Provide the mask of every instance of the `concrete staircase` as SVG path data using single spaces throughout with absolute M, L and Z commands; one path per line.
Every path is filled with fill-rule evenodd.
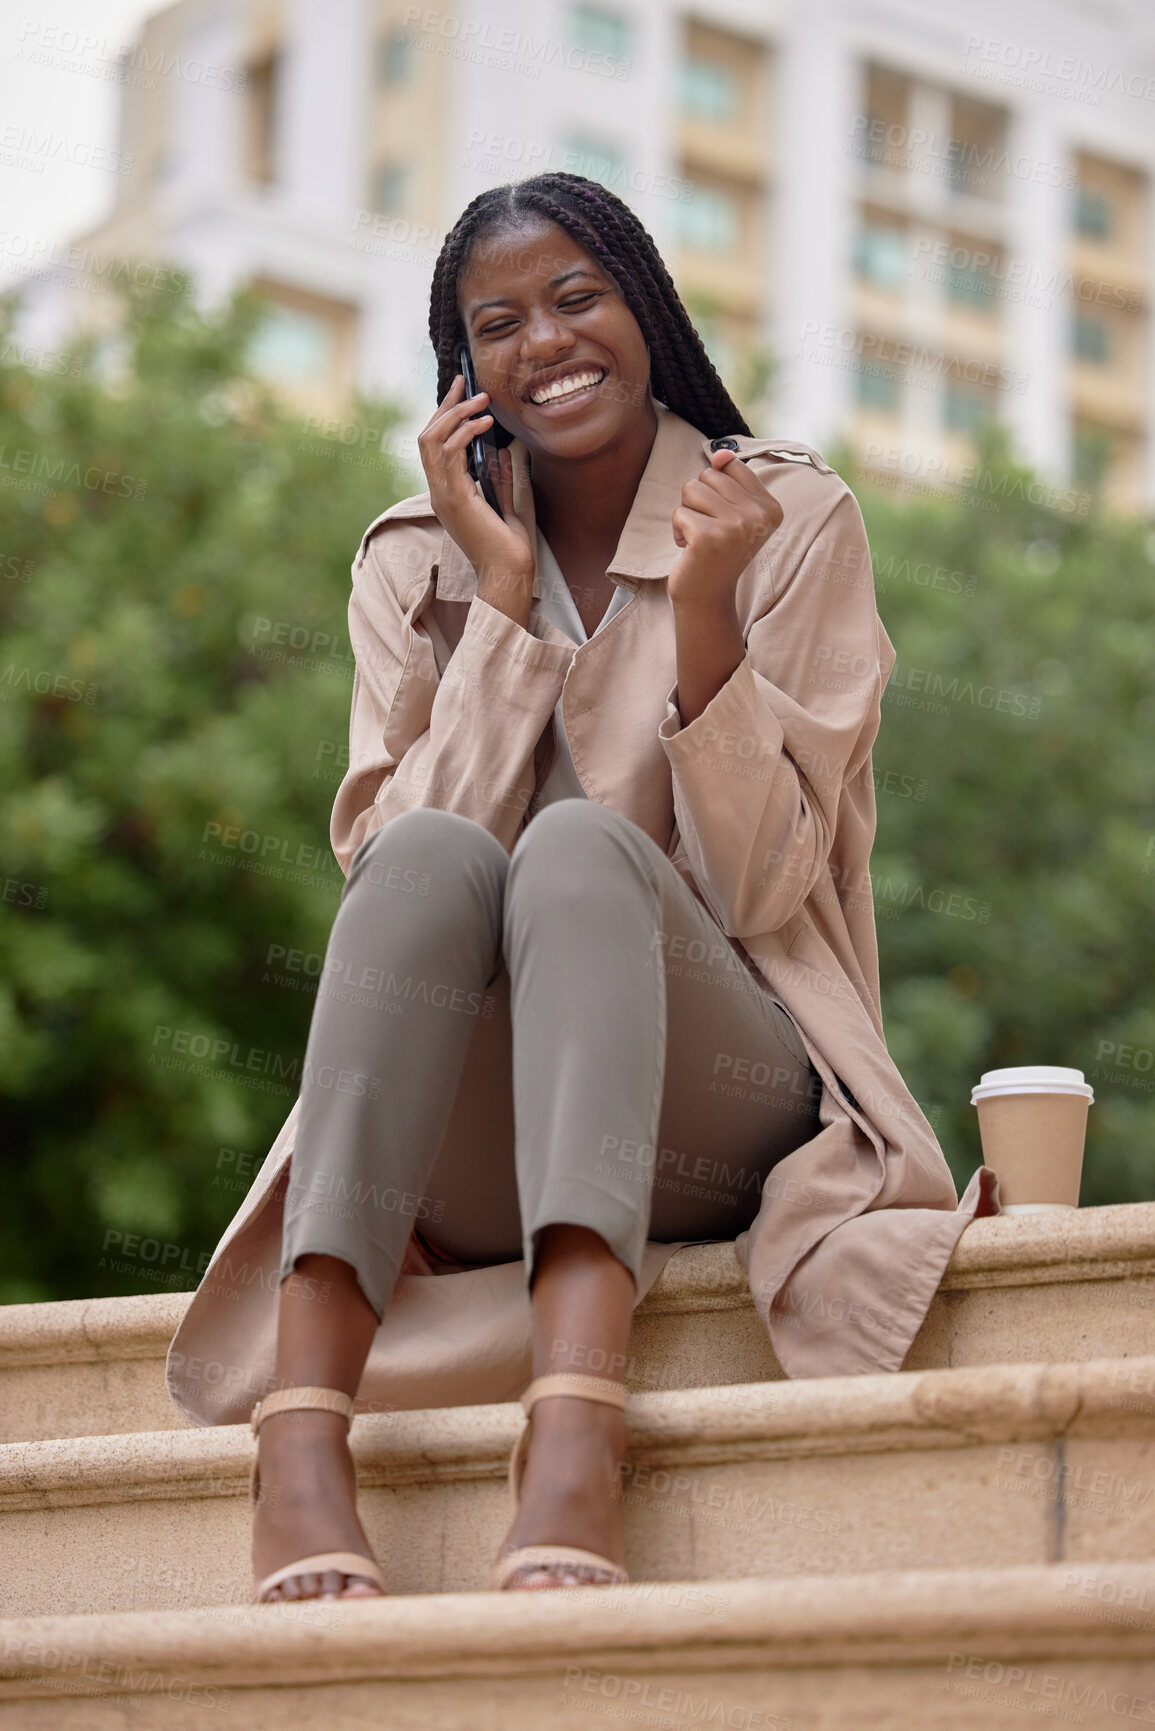
M 206 1712 L 237 1711 L 241 1725 L 437 1727 L 439 1731 L 626 1723 L 814 1728 L 1001 1727 L 1033 1714 L 1096 1727 L 1155 1718 L 1155 1203 L 975 1222 L 965 1234 L 901 1374 L 786 1382 L 774 1360 L 730 1246 L 692 1247 L 673 1258 L 636 1316 L 630 1463 L 622 1483 L 633 1588 L 505 1597 L 479 1591 L 508 1519 L 504 1471 L 521 1416 L 514 1405 L 358 1416 L 352 1431 L 363 1520 L 396 1596 L 378 1601 L 251 1607 L 247 1426 L 190 1427 L 164 1393 L 163 1357 L 189 1296 L 173 1294 L 0 1309 L 0 1404 L 7 1436 L 0 1458 L 0 1727 L 203 1727 Z

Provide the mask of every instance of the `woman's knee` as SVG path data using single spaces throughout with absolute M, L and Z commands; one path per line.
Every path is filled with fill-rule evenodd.
M 525 827 L 516 844 L 511 860 L 523 871 L 530 860 L 547 859 L 551 862 L 564 861 L 589 852 L 636 851 L 637 828 L 626 817 L 602 803 L 588 799 L 568 798 L 548 805 Z
M 506 915 L 529 903 L 588 895 L 600 900 L 609 884 L 622 872 L 637 874 L 653 887 L 653 869 L 645 850 L 648 838 L 624 816 L 598 802 L 574 798 L 550 804 L 526 826 L 513 851 L 505 892 Z
M 439 883 L 478 873 L 500 889 L 509 866 L 509 854 L 493 834 L 474 820 L 439 808 L 420 807 L 399 814 L 361 843 L 350 864 L 349 885 L 356 881 L 427 897 Z

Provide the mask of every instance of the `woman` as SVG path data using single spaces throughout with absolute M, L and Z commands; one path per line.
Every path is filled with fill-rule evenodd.
M 400 1276 L 524 1261 L 533 1332 L 532 1415 L 511 1474 L 519 1502 L 490 1584 L 533 1589 L 626 1580 L 617 1479 L 626 1444 L 622 1381 L 632 1311 L 660 1258 L 682 1241 L 738 1238 L 760 1310 L 788 1374 L 898 1367 L 960 1232 L 990 1196 L 973 1182 L 959 1209 L 941 1151 L 884 1050 L 867 860 L 874 827 L 870 751 L 893 651 L 877 618 L 861 518 L 847 488 L 807 447 L 755 441 L 715 373 L 646 231 L 621 200 L 580 176 L 549 174 L 475 198 L 448 237 L 434 273 L 430 328 L 439 367 L 439 406 L 418 441 L 429 494 L 389 510 L 367 533 L 355 562 L 350 624 L 356 659 L 350 767 L 333 809 L 333 846 L 348 876 L 317 993 L 290 1161 L 267 1160 L 261 1198 L 282 1204 L 273 1392 L 258 1403 L 253 1556 L 258 1598 L 368 1597 L 386 1588 L 358 1516 L 346 1429 Z M 209 1403 L 190 1398 L 187 1353 L 208 1313 L 213 1264 L 170 1354 L 170 1388 L 199 1423 Z M 467 475 L 467 441 L 491 427 L 500 441 L 498 517 Z M 468 341 L 481 390 L 468 399 L 453 356 Z M 880 1305 L 884 1270 L 898 1282 Z

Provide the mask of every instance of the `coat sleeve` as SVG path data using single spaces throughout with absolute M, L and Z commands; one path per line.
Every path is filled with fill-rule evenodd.
M 674 686 L 658 733 L 671 764 L 676 820 L 695 879 L 727 934 L 738 938 L 778 930 L 799 913 L 829 861 L 841 800 L 867 760 L 879 723 L 885 666 L 865 527 L 854 494 L 843 488 L 785 581 L 775 570 L 771 543 L 755 563 L 745 657 L 699 716 L 682 726 Z
M 415 616 L 429 592 L 420 584 L 406 609 L 390 576 L 390 564 L 405 568 L 404 525 L 386 523 L 364 543 L 354 564 L 348 624 L 355 665 L 350 724 L 349 767 L 335 798 L 330 831 L 333 850 L 346 876 L 358 846 L 399 812 L 425 806 L 455 812 L 480 822 L 511 851 L 534 789 L 534 750 L 560 695 L 574 649 L 546 641 L 476 596 L 471 600 L 462 636 L 439 677 L 431 640 Z

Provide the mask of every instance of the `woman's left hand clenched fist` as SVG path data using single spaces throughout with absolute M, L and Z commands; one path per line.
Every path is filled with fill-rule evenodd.
M 783 520 L 783 507 L 731 449 L 712 451 L 710 467 L 682 486 L 682 503 L 671 515 L 675 543 L 682 550 L 669 572 L 668 591 L 671 602 L 678 606 L 726 612 L 732 608 L 737 579 Z

